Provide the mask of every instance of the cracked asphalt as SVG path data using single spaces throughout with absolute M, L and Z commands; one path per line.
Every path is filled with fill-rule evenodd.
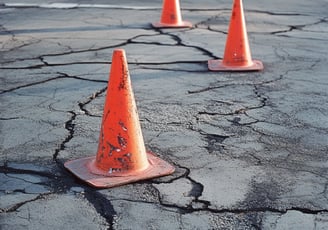
M 58 1 L 42 0 L 14 2 L 5 0 L 0 3 L 0 70 L 0 129 L 1 133 L 0 172 L 0 229 L 227 229 L 328 229 L 328 76 L 327 55 L 328 29 L 328 0 L 306 1 L 244 1 L 244 9 L 252 57 L 263 62 L 265 69 L 261 72 L 231 73 L 208 72 L 207 60 L 222 58 L 230 18 L 232 0 L 181 1 L 183 19 L 194 23 L 192 29 L 153 29 L 150 24 L 160 19 L 162 1 L 144 1 L 66 0 Z M 62 166 L 66 160 L 95 155 L 96 151 L 112 53 L 117 48 L 125 49 L 146 148 L 175 166 L 176 172 L 169 176 L 135 183 L 111 189 L 95 189 L 78 180 Z

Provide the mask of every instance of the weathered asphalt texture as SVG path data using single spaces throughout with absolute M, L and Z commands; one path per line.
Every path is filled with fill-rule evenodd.
M 231 10 L 232 1 L 182 1 L 182 17 L 196 25 L 191 29 L 152 29 L 150 23 L 159 20 L 162 1 L 109 1 L 76 1 L 66 1 L 66 5 L 48 4 L 54 1 L 34 1 L 35 5 L 26 5 L 33 1 L 21 0 L 22 5 L 12 5 L 13 1 L 3 1 L 0 5 L 0 74 L 0 122 L 1 126 L 0 205 L 0 229 L 328 229 L 328 153 L 328 76 L 327 55 L 328 51 L 327 0 L 307 1 L 244 1 L 244 6 L 252 57 L 263 61 L 265 68 L 263 72 L 240 73 L 215 73 L 207 71 L 207 59 L 222 58 Z M 146 148 L 175 165 L 177 171 L 171 176 L 136 183 L 116 188 L 97 190 L 76 179 L 62 167 L 66 160 L 95 155 L 112 52 L 116 48 L 124 48 L 126 52 Z M 104 6 L 82 6 L 77 4 L 108 4 Z

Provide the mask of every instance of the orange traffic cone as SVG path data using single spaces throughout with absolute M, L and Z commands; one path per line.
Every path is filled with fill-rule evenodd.
M 153 27 L 158 28 L 188 28 L 192 27 L 192 23 L 186 21 L 182 21 L 180 6 L 179 0 L 163 0 L 163 7 L 162 11 L 161 20 L 160 22 L 152 23 Z
M 242 0 L 234 0 L 233 6 L 228 33 L 223 60 L 208 60 L 208 68 L 213 71 L 255 71 L 263 69 L 263 65 L 261 61 L 256 60 L 252 60 L 249 46 L 247 33 L 244 15 L 243 10 Z
M 140 125 L 135 101 L 131 85 L 125 53 L 123 49 L 114 50 L 104 109 L 97 153 L 96 157 L 90 157 L 69 161 L 65 163 L 65 167 L 76 176 L 91 185 L 98 187 L 107 188 L 121 185 L 137 181 L 161 176 L 168 175 L 174 172 L 174 167 L 149 152 L 146 152 Z

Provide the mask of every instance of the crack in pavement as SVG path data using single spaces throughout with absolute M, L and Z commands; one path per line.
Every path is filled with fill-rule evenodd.
M 280 35 L 281 33 L 285 33 L 290 32 L 296 30 L 302 30 L 307 27 L 310 26 L 317 25 L 323 23 L 327 23 L 327 19 L 328 17 L 325 17 L 320 19 L 316 22 L 310 23 L 309 24 L 297 25 L 288 25 L 289 29 L 285 30 L 270 32 L 270 34 L 274 35 L 279 34 L 279 36 L 292 37 L 290 36 L 284 35 Z M 322 39 L 318 39 L 312 38 L 314 40 L 320 40 Z M 323 40 L 325 40 L 324 38 Z
M 62 163 L 63 162 L 59 162 L 58 158 L 59 152 L 65 149 L 65 145 L 72 140 L 74 136 L 75 130 L 74 131 L 75 126 L 74 122 L 77 116 L 77 113 L 73 111 L 65 111 L 70 114 L 70 118 L 65 122 L 65 128 L 68 132 L 68 134 L 64 140 L 60 143 L 59 147 L 55 149 L 55 151 L 53 155 L 53 159 L 57 164 L 61 163 L 61 167 L 63 167 Z M 87 100 L 83 102 L 78 102 L 78 107 L 79 107 L 81 111 L 83 111 L 85 115 L 90 116 L 94 116 L 86 109 L 85 108 L 86 105 L 90 103 L 99 96 L 106 91 L 107 87 L 106 85 L 106 87 L 101 89 L 97 91 L 87 98 Z M 101 80 L 94 80 L 73 76 L 71 76 L 64 73 L 59 72 L 57 73 L 62 75 L 58 77 L 65 78 L 71 78 L 81 80 L 91 81 L 96 82 L 107 83 L 107 81 Z
M 8 118 L 1 117 L 0 120 L 5 120 L 3 121 L 10 120 L 15 120 L 23 118 L 21 117 L 6 117 Z M 0 92 L 0 94 L 1 94 L 1 93 Z
M 105 92 L 106 92 L 107 88 L 107 86 L 97 91 L 90 96 L 83 102 L 79 102 L 78 105 L 81 111 L 83 111 L 85 115 L 93 117 L 102 117 L 100 116 L 91 114 L 85 107 L 87 105 L 93 101 L 95 99 L 100 96 Z
M 328 179 L 328 176 L 324 175 L 327 170 L 325 167 L 318 167 L 310 166 L 303 162 L 298 160 L 298 161 L 294 159 L 290 159 L 291 156 L 295 154 L 300 154 L 302 146 L 298 147 L 301 149 L 291 150 L 289 143 L 293 141 L 286 139 L 280 140 L 280 146 L 273 145 L 272 142 L 277 142 L 279 138 L 281 139 L 282 137 L 273 134 L 262 132 L 264 131 L 258 130 L 252 126 L 248 126 L 251 130 L 260 135 L 259 142 L 264 144 L 269 148 L 276 148 L 285 151 L 289 153 L 286 157 L 281 157 L 278 159 L 268 159 L 257 156 L 250 154 L 253 157 L 259 161 L 262 166 L 268 166 L 280 169 L 282 169 L 294 172 L 304 172 L 312 174 L 319 178 L 326 180 Z M 275 140 L 268 140 L 263 137 L 269 137 Z M 303 155 L 309 155 L 309 157 L 312 157 L 312 154 L 307 154 L 302 152 Z M 262 120 L 258 122 L 263 122 Z M 265 122 L 268 123 L 270 122 Z
M 200 111 L 199 110 L 198 115 L 204 115 L 215 116 L 219 115 L 224 116 L 228 116 L 240 114 L 244 114 L 248 117 L 254 120 L 254 121 L 246 123 L 240 124 L 239 120 L 233 119 L 235 120 L 228 120 L 231 122 L 235 125 L 248 126 L 249 126 L 258 122 L 260 122 L 260 120 L 255 118 L 251 116 L 247 113 L 248 111 L 253 110 L 260 109 L 266 106 L 267 104 L 268 97 L 263 94 L 262 95 L 259 91 L 259 87 L 264 86 L 262 85 L 273 83 L 279 81 L 283 79 L 283 75 L 281 75 L 277 78 L 273 79 L 256 83 L 232 83 L 216 86 L 211 86 L 196 90 L 188 90 L 187 93 L 189 94 L 193 94 L 202 93 L 213 90 L 232 86 L 250 86 L 254 87 L 253 91 L 256 97 L 261 102 L 257 105 L 253 106 L 242 106 L 244 107 L 230 112 L 222 113 L 216 112 Z M 229 102 L 223 101 L 223 104 L 227 104 L 228 106 L 233 104 L 233 102 Z
M 205 148 L 210 154 L 214 152 L 215 151 L 222 151 L 220 150 L 225 148 L 225 145 L 221 144 L 223 143 L 225 139 L 229 138 L 231 136 L 225 135 L 212 134 L 206 133 L 202 133 L 200 134 L 204 135 L 207 142 L 207 146 L 205 146 Z
M 41 183 L 51 188 L 51 192 L 46 192 L 38 195 L 37 197 L 17 203 L 7 209 L 0 209 L 0 213 L 3 212 L 7 213 L 12 212 L 16 212 L 18 208 L 28 203 L 42 199 L 45 199 L 48 195 L 57 194 L 61 194 L 66 192 L 70 189 L 76 186 L 82 187 L 84 196 L 100 215 L 105 218 L 110 227 L 109 229 L 112 229 L 112 224 L 116 213 L 111 204 L 109 200 L 95 189 L 70 176 L 70 174 L 65 170 L 63 166 L 58 165 L 61 170 L 55 174 L 51 172 L 40 171 L 36 171 L 29 169 L 20 169 L 11 167 L 6 164 L 0 167 L 0 173 L 7 174 L 34 175 L 48 178 L 49 182 L 48 180 Z M 22 190 L 16 190 L 12 192 L 19 192 L 29 194 Z M 37 183 L 29 182 L 32 184 L 41 184 Z
M 112 63 L 108 61 L 103 62 L 99 61 L 85 61 L 65 63 L 49 63 L 45 60 L 47 56 L 48 57 L 54 57 L 67 55 L 80 53 L 91 52 L 99 51 L 109 49 L 120 47 L 123 47 L 129 44 L 141 44 L 150 45 L 171 46 L 175 46 L 188 47 L 193 48 L 200 51 L 211 58 L 219 59 L 213 53 L 199 46 L 189 45 L 184 44 L 178 36 L 171 33 L 165 33 L 160 29 L 153 29 L 160 34 L 148 35 L 149 34 L 141 35 L 137 35 L 132 37 L 128 39 L 124 42 L 114 45 L 95 48 L 92 48 L 80 50 L 71 50 L 67 52 L 40 55 L 39 57 L 31 58 L 18 58 L 12 61 L 6 62 L 2 64 L 17 62 L 18 61 L 35 60 L 39 60 L 44 64 L 40 64 L 22 67 L 0 67 L 0 69 L 37 69 L 45 67 L 64 66 L 76 64 L 109 64 Z M 177 42 L 177 44 L 168 44 L 157 42 L 149 42 L 133 41 L 133 40 L 143 36 L 149 36 L 147 37 L 155 36 L 159 35 L 167 35 Z M 185 61 L 181 61 L 165 62 L 137 62 L 129 61 L 129 64 L 146 65 L 156 65 L 183 64 L 185 63 L 190 64 L 195 64 L 204 63 L 208 60 Z
M 6 49 L 5 45 L 7 44 L 5 43 L 3 43 L 1 49 L 2 47 L 2 52 L 8 52 L 28 46 L 32 44 L 37 44 L 41 42 L 43 40 L 39 39 L 36 39 L 27 43 L 26 43 L 23 41 L 18 40 L 16 37 L 16 33 L 13 31 L 6 29 L 4 26 L 0 25 L 0 35 L 10 35 L 11 37 L 11 39 L 9 39 L 15 43 L 16 42 L 18 42 L 22 43 L 21 45 L 15 46 L 9 49 Z M 4 62 L 2 63 L 6 63 L 8 62 Z M 9 61 L 8 63 L 10 63 Z
M 194 48 L 200 51 L 205 54 L 211 58 L 219 59 L 213 53 L 199 46 L 187 45 L 183 43 L 179 36 L 175 35 L 171 33 L 165 33 L 162 29 L 150 28 L 146 27 L 145 30 L 153 30 L 158 32 L 158 34 L 151 35 L 147 34 L 143 35 L 137 35 L 131 38 L 129 38 L 124 42 L 114 45 L 95 48 L 92 48 L 80 50 L 72 50 L 70 46 L 70 51 L 66 52 L 50 54 L 45 54 L 35 58 L 23 58 L 25 59 L 19 58 L 13 61 L 5 62 L 6 63 L 28 60 L 34 60 L 39 59 L 45 65 L 37 65 L 25 67 L 1 67 L 0 69 L 18 69 L 37 68 L 41 68 L 44 66 L 58 66 L 76 64 L 106 64 L 111 62 L 74 62 L 68 63 L 52 64 L 45 61 L 45 57 L 52 57 L 73 54 L 81 53 L 98 51 L 108 49 L 120 47 L 130 44 L 139 44 L 167 46 L 178 46 Z M 167 44 L 159 42 L 144 42 L 132 41 L 135 39 L 145 36 L 157 36 L 160 35 L 167 35 L 177 42 L 177 44 Z M 183 62 L 185 61 L 180 61 L 176 62 L 163 62 L 159 64 L 172 64 L 172 63 L 176 64 L 181 63 L 194 63 L 200 61 Z M 157 64 L 159 63 L 132 63 L 133 64 Z M 6 31 L 6 32 L 14 35 L 16 31 Z M 30 43 L 24 44 L 24 46 L 32 44 Z M 21 47 L 15 47 L 12 49 L 17 49 Z
M 3 90 L 1 90 L 0 95 L 3 94 L 15 91 L 20 89 L 25 88 L 32 86 L 43 84 L 52 81 L 62 79 L 73 79 L 86 81 L 103 83 L 107 83 L 107 81 L 103 80 L 97 80 L 91 79 L 75 76 L 71 76 L 67 74 L 60 72 L 58 72 L 56 73 L 60 75 L 55 77 L 39 81 L 26 84 L 14 87 L 9 89 Z
M 199 46 L 191 45 L 184 44 L 181 38 L 177 35 L 175 35 L 171 32 L 166 32 L 168 33 L 163 32 L 164 29 L 156 28 L 153 29 L 161 34 L 168 35 L 174 40 L 177 42 L 176 46 L 188 47 L 196 49 L 202 52 L 202 54 L 204 54 L 208 56 L 210 58 L 218 59 L 220 58 L 216 56 L 211 52 L 206 49 Z M 191 29 L 187 29 L 186 31 L 195 29 L 193 28 L 189 28 Z M 207 60 L 206 61 L 207 63 Z
M 49 178 L 54 178 L 55 176 L 50 172 L 35 171 L 26 169 L 18 169 L 8 166 L 7 162 L 5 162 L 5 164 L 1 166 L 0 167 L 0 173 L 9 174 L 7 173 L 20 174 L 25 174 L 36 175 Z
M 219 209 L 208 207 L 212 205 L 209 201 L 198 199 L 202 195 L 199 193 L 191 203 L 186 206 L 183 206 L 172 203 L 164 202 L 158 189 L 154 187 L 157 192 L 158 202 L 159 200 L 160 205 L 167 208 L 171 208 L 176 209 L 179 214 L 188 214 L 196 212 L 200 212 L 221 213 L 245 214 L 254 213 L 260 213 L 269 212 L 281 214 L 285 214 L 289 211 L 297 211 L 301 212 L 305 214 L 312 214 L 314 215 L 322 213 L 328 213 L 328 209 L 314 209 L 299 207 L 294 206 L 290 208 L 280 208 L 282 209 L 276 208 L 267 207 L 239 208 L 227 208 Z M 117 200 L 123 200 L 131 202 L 144 203 L 157 204 L 151 201 L 147 201 L 128 199 L 114 199 Z M 193 202 L 197 202 L 202 204 L 203 206 L 199 208 L 195 208 L 192 206 Z M 200 185 L 203 190 L 203 187 L 200 183 L 195 182 Z M 193 179 L 186 177 L 187 179 L 191 179 L 193 182 Z
M 113 228 L 115 217 L 117 214 L 112 204 L 111 205 L 111 200 L 107 199 L 106 196 L 102 195 L 101 193 L 94 189 L 88 187 L 86 188 L 85 189 L 85 197 L 93 206 L 97 212 L 99 214 L 103 217 L 104 217 L 109 226 L 108 230 L 111 230 L 115 228 Z
M 181 206 L 174 204 L 164 202 L 161 197 L 158 189 L 154 188 L 157 191 L 158 201 L 164 207 L 177 209 L 180 214 L 186 214 L 196 212 L 202 212 L 204 211 L 214 213 L 224 213 L 245 214 L 255 212 L 270 212 L 284 214 L 290 211 L 299 211 L 305 214 L 312 214 L 327 213 L 328 209 L 313 209 L 298 207 L 294 206 L 290 208 L 281 209 L 266 207 L 238 209 L 217 209 L 208 207 L 211 205 L 209 201 L 199 199 L 201 196 L 204 188 L 203 185 L 189 177 L 190 170 L 186 167 L 177 165 L 177 166 L 186 170 L 184 174 L 165 183 L 171 183 L 175 180 L 185 178 L 191 181 L 193 185 L 190 195 L 195 197 L 189 205 L 185 206 Z M 105 218 L 111 227 L 116 213 L 110 201 L 121 200 L 125 200 L 130 202 L 134 202 L 155 203 L 147 201 L 128 199 L 113 199 L 109 200 L 103 195 L 96 190 L 86 186 L 84 188 L 85 192 L 85 196 L 90 203 L 94 206 L 97 212 Z M 5 166 L 0 166 L 0 173 L 9 173 L 37 175 L 44 176 L 57 181 L 52 186 L 59 192 L 64 192 L 58 188 L 59 183 L 65 186 L 67 191 L 68 181 L 64 182 L 62 180 L 67 176 L 62 176 L 54 175 L 50 173 L 23 169 L 17 169 Z M 16 204 L 8 209 L 0 211 L 7 212 L 14 212 L 20 207 L 27 203 L 42 199 L 43 199 L 48 195 L 56 193 L 56 191 L 52 192 L 41 194 L 35 198 Z M 203 203 L 203 207 L 199 208 L 194 208 L 192 205 L 193 202 Z M 148 184 L 159 184 L 164 182 L 155 182 L 153 181 Z
M 198 50 L 209 57 L 209 58 L 220 59 L 220 58 L 216 56 L 211 52 L 206 49 L 199 46 L 192 45 L 188 45 L 184 44 L 180 37 L 171 33 L 167 33 L 163 32 L 163 29 L 151 28 L 153 29 L 145 28 L 144 29 L 157 31 L 159 33 L 152 35 L 137 35 L 133 37 L 128 39 L 124 42 L 114 45 L 95 48 L 91 48 L 83 50 L 77 50 L 75 51 L 70 48 L 70 51 L 66 52 L 51 54 L 45 54 L 40 56 L 36 58 L 32 58 L 16 59 L 14 61 L 6 62 L 7 63 L 19 61 L 30 60 L 34 60 L 39 59 L 43 64 L 34 65 L 25 67 L 0 67 L 0 69 L 26 69 L 41 68 L 45 66 L 59 66 L 77 64 L 106 64 L 110 62 L 107 62 L 76 62 L 66 63 L 52 64 L 45 61 L 45 58 L 48 57 L 60 56 L 72 54 L 97 51 L 119 47 L 122 47 L 129 44 L 139 44 L 169 46 L 177 46 L 193 48 Z M 177 44 L 167 44 L 159 42 L 147 42 L 133 41 L 133 40 L 143 36 L 157 36 L 160 35 L 166 35 L 172 38 Z M 204 63 L 208 60 L 203 61 L 184 61 L 168 62 L 154 63 L 146 62 L 148 63 L 134 62 L 129 62 L 130 64 L 147 65 L 163 65 L 185 63 Z M 15 34 L 13 31 L 8 31 L 8 33 Z M 195 29 L 194 27 L 189 30 Z
M 188 94 L 192 94 L 201 93 L 216 89 L 233 86 L 259 86 L 276 82 L 277 81 L 282 80 L 283 76 L 284 75 L 281 75 L 277 78 L 273 79 L 259 82 L 249 83 L 231 83 L 217 86 L 213 86 L 207 87 L 201 89 L 195 90 L 188 90 L 187 92 Z M 219 81 L 218 83 L 220 83 Z
M 0 209 L 0 213 L 8 213 L 15 212 L 21 207 L 24 205 L 35 201 L 44 199 L 49 195 L 54 194 L 52 193 L 43 193 L 45 194 L 40 194 L 36 197 L 32 199 L 31 199 L 18 203 L 7 209 Z
M 256 207 L 248 208 L 240 208 L 242 209 L 234 208 L 224 208 L 222 209 L 210 208 L 211 204 L 209 201 L 198 199 L 201 197 L 204 187 L 202 184 L 195 181 L 189 177 L 189 173 L 186 173 L 183 177 L 189 180 L 198 186 L 196 193 L 194 193 L 194 198 L 189 205 L 183 206 L 171 203 L 164 202 L 161 196 L 160 192 L 157 188 L 153 188 L 157 191 L 157 196 L 160 204 L 165 207 L 169 208 L 173 208 L 177 210 L 181 214 L 189 214 L 195 212 L 223 213 L 246 214 L 252 213 L 254 212 L 259 213 L 270 212 L 274 213 L 285 214 L 289 211 L 297 211 L 301 212 L 305 214 L 311 214 L 315 215 L 321 213 L 328 213 L 328 209 L 314 209 L 299 207 L 294 206 L 289 208 L 280 208 L 262 207 L 254 208 Z M 194 208 L 192 204 L 195 202 L 201 203 L 203 206 L 200 208 Z M 185 169 L 190 172 L 189 168 L 178 166 Z M 134 202 L 141 202 L 139 201 L 128 200 Z M 152 202 L 146 202 L 149 203 L 154 203 Z
M 64 76 L 58 76 L 53 78 L 42 80 L 43 81 L 34 82 L 26 84 L 19 86 L 17 86 L 13 88 L 5 90 L 2 90 L 0 93 L 0 95 L 5 93 L 12 92 L 16 90 L 28 87 L 37 85 L 41 84 L 55 80 L 61 79 L 66 77 Z
M 173 162 L 174 166 L 184 170 L 184 173 L 167 181 L 163 182 L 164 181 L 157 182 L 154 180 L 149 182 L 151 185 L 156 184 L 170 184 L 180 179 L 184 178 L 190 181 L 192 186 L 191 190 L 188 192 L 188 196 L 191 196 L 195 198 L 186 206 L 181 206 L 174 204 L 169 203 L 165 203 L 163 200 L 160 192 L 156 187 L 152 186 L 157 193 L 157 198 L 160 204 L 164 207 L 171 207 L 176 208 L 180 210 L 184 213 L 190 213 L 190 209 L 192 213 L 194 209 L 193 204 L 199 203 L 203 206 L 205 205 L 206 209 L 210 204 L 210 202 L 208 201 L 203 200 L 199 199 L 202 195 L 204 188 L 204 186 L 190 177 L 190 169 L 186 167 L 182 166 L 175 162 Z
M 96 190 L 85 186 L 84 184 L 84 191 L 85 197 L 91 205 L 93 205 L 98 214 L 105 218 L 106 221 L 109 225 L 109 229 L 113 229 L 113 223 L 116 213 L 110 201 L 104 196 Z M 77 113 L 73 111 L 66 111 L 70 114 L 70 118 L 65 122 L 65 128 L 68 132 L 68 134 L 65 138 L 55 150 L 53 155 L 53 159 L 61 170 L 61 172 L 65 172 L 67 175 L 66 169 L 64 169 L 63 162 L 58 159 L 59 152 L 65 149 L 65 145 L 69 142 L 74 138 L 75 128 L 74 122 L 77 116 Z M 49 183 L 55 187 L 55 192 L 59 192 L 61 193 L 67 190 L 68 188 L 73 186 L 71 180 L 75 179 L 71 176 L 68 182 L 57 176 L 46 174 L 48 178 L 54 181 Z M 106 91 L 107 87 L 106 87 L 94 93 L 92 96 L 88 97 L 86 101 L 78 103 L 79 108 L 83 111 L 85 115 L 92 116 L 84 107 L 91 102 L 96 98 Z M 79 80 L 85 80 L 90 81 L 107 83 L 107 81 L 99 80 L 93 80 L 74 76 L 70 76 L 64 73 L 59 72 L 57 73 L 61 75 L 55 79 L 62 78 L 71 78 Z M 42 175 L 45 173 L 36 172 L 29 170 L 10 170 L 10 168 L 4 168 L 6 169 L 0 168 L 0 173 L 2 169 L 7 172 L 12 171 L 18 172 L 22 174 L 31 174 Z M 27 203 L 43 198 L 40 194 L 37 198 L 24 202 L 15 205 L 11 210 L 14 211 L 21 206 Z
M 257 121 L 260 121 L 252 117 L 247 114 L 247 111 L 263 108 L 266 104 L 267 98 L 262 96 L 256 95 L 259 99 L 260 97 L 260 104 L 255 106 L 246 106 L 243 108 L 238 109 L 231 112 L 222 113 L 216 112 L 200 111 L 199 110 L 198 115 L 204 115 L 215 116 L 219 115 L 224 116 L 228 116 L 240 114 L 244 114 L 249 117 L 255 120 L 255 121 L 247 123 L 242 124 L 237 121 L 236 119 L 232 120 L 230 120 L 233 124 L 242 126 L 249 125 L 259 122 Z
M 74 137 L 74 132 L 75 132 L 74 128 L 75 126 L 74 122 L 77 115 L 74 111 L 69 111 L 67 112 L 71 115 L 70 119 L 65 122 L 65 129 L 69 132 L 65 139 L 61 142 L 60 146 L 56 149 L 53 155 L 53 160 L 57 163 L 59 163 L 57 158 L 59 154 L 59 152 L 65 149 L 65 145 Z

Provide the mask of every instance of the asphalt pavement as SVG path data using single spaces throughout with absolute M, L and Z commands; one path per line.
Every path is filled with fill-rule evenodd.
M 264 70 L 252 72 L 213 72 L 208 70 L 208 60 L 223 59 L 232 6 L 232 0 L 180 1 L 182 19 L 193 23 L 193 28 L 161 29 L 153 28 L 151 24 L 160 20 L 162 1 L 144 1 L 67 0 L 63 1 L 37 0 L 3 1 L 0 7 L 0 229 L 114 229 L 319 229 L 328 229 L 328 63 L 328 27 L 328 0 L 307 1 L 303 0 L 277 1 L 244 1 L 244 11 L 252 59 L 263 61 Z M 114 49 L 125 49 L 129 71 L 146 149 L 175 166 L 175 171 L 172 175 L 137 182 L 109 189 L 93 188 L 77 178 L 64 168 L 65 161 L 96 155 L 108 78 Z

